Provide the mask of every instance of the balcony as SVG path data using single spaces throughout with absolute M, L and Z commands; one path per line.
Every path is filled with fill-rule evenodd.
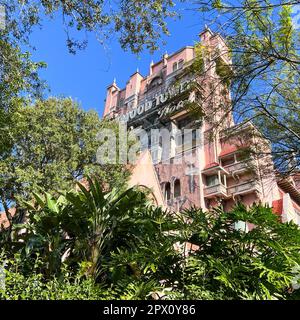
M 229 172 L 221 165 L 218 163 L 214 162 L 207 165 L 206 166 L 202 171 L 202 173 L 206 176 L 214 174 L 218 174 L 218 175 L 222 173 L 222 174 L 229 175 Z M 220 177 L 219 178 L 220 180 Z
M 254 169 L 254 161 L 248 162 L 242 161 L 244 162 L 237 162 L 224 166 L 224 167 L 228 172 L 232 174 L 232 173 L 241 172 L 252 170 Z
M 238 195 L 245 194 L 253 192 L 260 192 L 260 186 L 257 181 L 248 181 L 234 186 L 228 187 L 228 194 L 231 195 Z
M 292 198 L 293 199 L 298 202 L 300 202 L 300 191 L 291 176 L 290 178 L 283 178 L 278 181 L 278 184 L 280 188 L 287 193 L 289 193 Z
M 223 197 L 221 198 L 227 197 L 227 192 L 226 187 L 222 184 L 218 184 L 216 185 L 210 186 L 206 186 L 204 189 L 204 197 L 208 198 L 219 197 Z
M 239 172 L 250 171 L 255 169 L 255 164 L 253 160 L 249 160 L 251 161 L 247 161 L 235 162 L 235 163 L 224 166 L 225 169 L 231 174 L 233 174 Z
M 237 162 L 239 163 L 234 163 L 223 167 L 228 171 L 228 172 L 232 174 L 233 173 L 237 172 L 238 171 L 245 171 L 247 168 L 246 164 L 243 162 Z

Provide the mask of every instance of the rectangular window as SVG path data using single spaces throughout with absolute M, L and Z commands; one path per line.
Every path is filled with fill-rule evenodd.
M 208 187 L 218 185 L 219 183 L 218 175 L 213 175 L 211 176 L 206 176 L 206 183 Z
M 195 179 L 194 175 L 196 174 L 195 170 L 195 166 L 193 165 L 189 165 L 189 181 L 188 179 L 189 187 L 189 191 L 190 193 L 194 193 L 195 189 Z
M 178 65 L 178 69 L 181 69 L 182 68 L 184 64 L 184 60 L 182 58 L 180 61 L 179 59 Z
M 177 62 L 174 62 L 173 65 L 173 72 L 174 72 L 178 69 Z
M 225 166 L 235 163 L 235 158 L 232 156 L 233 157 L 229 157 L 221 160 L 222 166 Z
M 242 153 L 237 153 L 236 156 L 236 160 L 237 162 L 241 162 L 246 160 L 250 158 L 250 156 L 251 155 L 247 154 L 247 152 L 240 152 Z
M 192 132 L 192 146 L 195 147 L 200 140 L 199 141 L 199 136 L 197 130 L 198 129 L 193 129 Z

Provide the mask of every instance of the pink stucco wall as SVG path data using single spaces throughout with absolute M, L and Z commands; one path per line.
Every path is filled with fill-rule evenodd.
M 222 136 L 222 130 L 218 129 L 214 135 L 210 134 L 215 131 L 211 121 L 213 115 L 214 121 L 222 120 L 221 129 L 228 129 L 234 125 L 232 113 L 218 107 L 230 101 L 230 93 L 227 87 L 222 85 L 215 86 L 219 79 L 215 69 L 215 62 L 206 55 L 204 65 L 209 68 L 202 74 L 196 76 L 196 80 L 201 86 L 201 100 L 199 106 L 206 114 L 201 128 L 203 137 L 201 146 L 197 146 L 197 160 L 194 165 L 198 173 L 192 176 L 187 174 L 188 163 L 184 161 L 179 164 L 173 162 L 176 157 L 172 159 L 173 163 L 167 164 L 159 163 L 154 166 L 150 165 L 151 159 L 150 154 L 144 155 L 145 165 L 138 162 L 134 169 L 132 178 L 130 182 L 131 185 L 138 184 L 150 187 L 158 200 L 158 204 L 166 204 L 163 193 L 165 183 L 170 183 L 172 193 L 175 179 L 180 179 L 181 193 L 176 199 L 172 196 L 167 205 L 175 210 L 179 210 L 194 205 L 207 209 L 210 205 L 223 203 L 226 210 L 230 210 L 236 201 L 241 200 L 246 206 L 259 202 L 270 205 L 284 198 L 284 192 L 278 188 L 273 166 L 266 157 L 255 160 L 259 167 L 269 167 L 269 174 L 263 174 L 257 170 L 245 170 L 235 174 L 226 172 L 226 161 L 224 171 L 222 160 L 235 154 L 241 154 L 241 150 L 251 147 L 262 146 L 262 151 L 268 151 L 270 147 L 264 138 L 258 134 L 255 127 L 251 124 L 247 124 L 245 128 L 230 138 Z M 108 87 L 104 115 L 110 114 L 112 108 L 118 106 L 120 102 L 127 99 L 130 103 L 116 109 L 117 114 L 123 114 L 136 107 L 147 95 L 160 87 L 151 87 L 151 81 L 158 77 L 163 83 L 158 85 L 163 87 L 175 75 L 179 74 L 180 70 L 173 71 L 173 65 L 181 60 L 185 61 L 183 67 L 194 58 L 194 48 L 186 47 L 170 55 L 165 54 L 159 62 L 150 64 L 148 75 L 142 76 L 138 71 L 131 75 L 125 87 L 121 90 L 114 84 Z M 207 172 L 204 171 L 212 165 L 217 165 L 214 175 L 220 171 L 227 176 L 227 183 L 226 188 L 242 184 L 248 181 L 254 180 L 260 184 L 261 188 L 241 193 L 239 197 L 233 198 L 230 193 L 226 195 L 218 194 L 208 199 L 204 195 Z M 219 53 L 224 62 L 231 66 L 230 56 L 225 41 L 219 34 L 215 34 L 207 29 L 200 34 L 201 43 L 208 48 Z M 300 176 L 294 178 L 296 188 L 300 189 Z M 293 206 L 298 210 L 300 206 L 292 199 Z M 190 189 L 191 179 L 193 179 L 194 190 Z M 172 116 L 172 122 L 176 123 L 176 117 Z M 211 87 L 215 88 L 212 95 Z

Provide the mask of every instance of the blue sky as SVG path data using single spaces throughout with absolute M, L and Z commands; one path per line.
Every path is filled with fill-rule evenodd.
M 167 44 L 152 55 L 146 51 L 142 53 L 139 57 L 129 52 L 124 52 L 120 47 L 116 39 L 112 39 L 105 49 L 96 39 L 93 34 L 89 34 L 89 43 L 87 49 L 80 51 L 75 55 L 70 54 L 66 46 L 66 36 L 61 21 L 60 16 L 53 20 L 46 20 L 43 25 L 42 29 L 35 29 L 31 36 L 31 43 L 36 49 L 33 53 L 33 60 L 38 61 L 45 61 L 49 66 L 40 73 L 42 79 L 46 80 L 51 90 L 50 95 L 71 97 L 78 101 L 85 110 L 94 109 L 101 115 L 103 111 L 103 104 L 106 92 L 106 88 L 113 80 L 116 76 L 118 87 L 124 87 L 129 76 L 138 68 L 143 75 L 148 74 L 149 66 L 151 60 L 158 61 L 165 52 L 171 53 L 186 45 L 193 45 L 194 41 L 197 41 L 199 32 L 203 30 L 204 24 L 200 14 L 190 10 L 182 9 L 182 19 L 174 21 L 170 20 L 169 27 L 171 35 L 166 38 Z

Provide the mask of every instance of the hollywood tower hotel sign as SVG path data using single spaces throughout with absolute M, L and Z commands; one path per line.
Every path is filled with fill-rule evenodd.
M 220 81 L 217 70 L 217 61 L 231 69 L 231 62 L 226 44 L 223 38 L 206 28 L 200 35 L 200 45 L 207 54 L 203 55 L 203 70 L 197 72 L 192 66 L 196 58 L 195 47 L 187 46 L 170 55 L 165 54 L 160 61 L 150 64 L 149 76 L 142 76 L 138 71 L 131 75 L 124 89 L 120 89 L 115 82 L 107 88 L 107 96 L 105 102 L 104 117 L 113 118 L 127 123 L 128 128 L 137 132 L 140 128 L 149 133 L 153 129 L 167 129 L 170 134 L 170 147 L 167 153 L 168 162 L 162 161 L 163 153 L 161 139 L 149 139 L 147 146 L 152 157 L 156 181 L 158 182 L 164 205 L 177 211 L 194 205 L 206 209 L 221 203 L 228 211 L 238 199 L 248 205 L 257 202 L 267 203 L 274 208 L 274 212 L 282 217 L 283 221 L 293 220 L 298 223 L 300 208 L 299 180 L 295 177 L 279 181 L 275 176 L 273 169 L 261 175 L 261 167 L 267 161 L 256 156 L 246 160 L 244 151 L 250 146 L 259 143 L 266 145 L 265 141 L 254 126 L 250 123 L 235 125 L 231 113 L 221 107 L 230 105 L 230 93 L 227 86 Z M 186 144 L 182 133 L 188 129 L 192 132 L 192 143 Z M 211 119 L 222 124 L 215 131 Z M 148 170 L 140 170 L 140 174 L 147 180 Z M 195 116 L 195 110 L 200 112 L 201 116 Z M 193 111 L 188 107 L 193 102 Z M 192 161 L 185 155 L 190 153 Z M 273 162 L 267 166 L 272 168 Z

